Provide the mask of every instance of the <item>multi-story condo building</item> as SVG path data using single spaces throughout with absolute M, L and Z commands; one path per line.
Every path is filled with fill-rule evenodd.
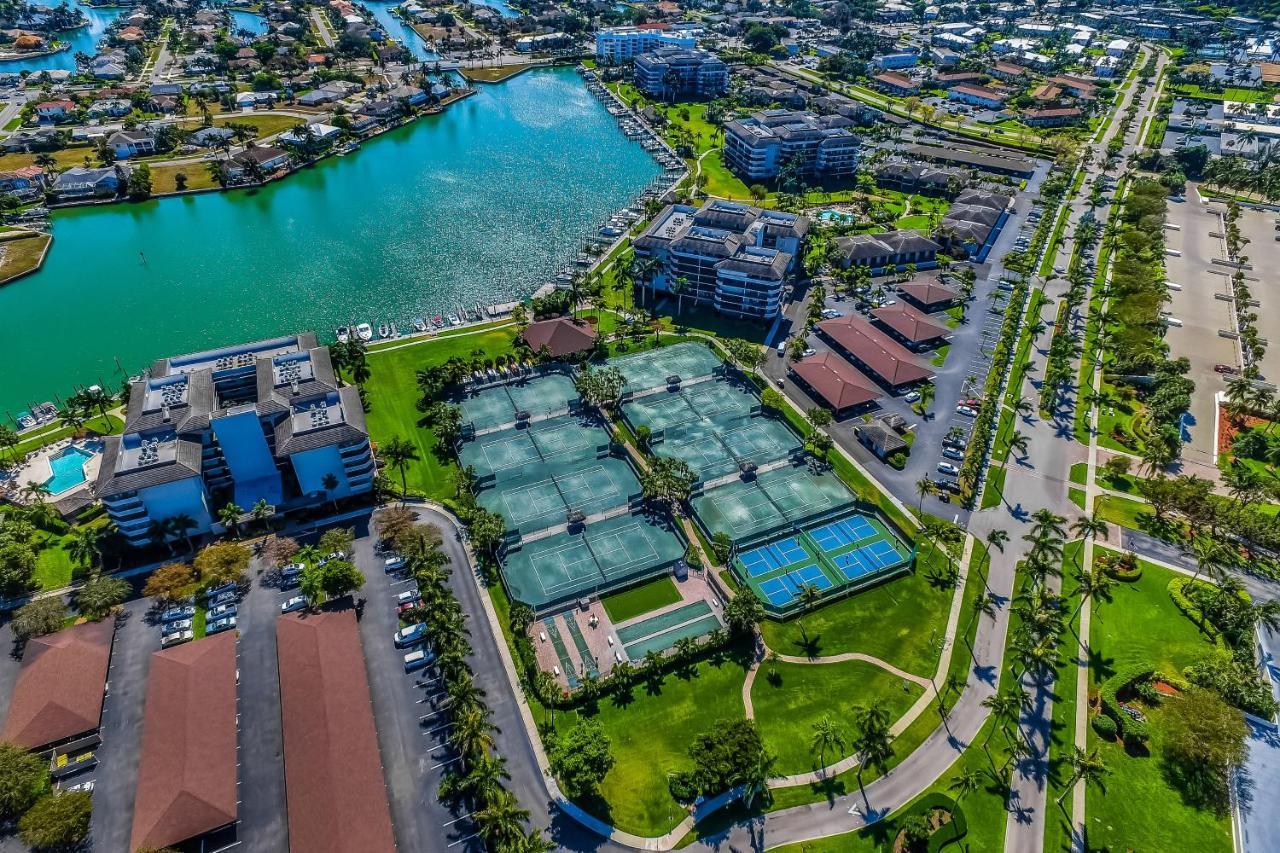
M 654 97 L 671 100 L 694 98 L 714 98 L 726 92 L 729 86 L 728 68 L 718 57 L 706 51 L 680 48 L 663 48 L 634 57 L 633 82 L 639 90 Z
M 699 31 L 686 29 L 678 30 L 668 30 L 664 24 L 606 28 L 599 31 L 596 37 L 596 60 L 604 63 L 621 64 L 632 60 L 638 55 L 669 47 L 688 49 L 695 48 Z
M 724 160 L 731 170 L 748 183 L 769 180 L 777 177 L 788 163 L 797 162 L 800 175 L 821 179 L 847 178 L 855 174 L 859 151 L 859 138 L 848 129 L 853 123 L 849 118 L 838 115 L 819 116 L 812 113 L 769 109 L 725 124 Z
M 722 200 L 708 200 L 699 208 L 674 204 L 663 210 L 633 243 L 638 256 L 656 261 L 656 269 L 645 286 L 700 304 L 734 317 L 772 319 L 779 314 L 786 279 L 810 226 L 806 217 Z
M 129 544 L 142 545 L 156 537 L 155 522 L 172 524 L 171 536 L 199 534 L 216 528 L 218 510 L 233 502 L 247 511 L 261 500 L 282 511 L 371 491 L 375 468 L 358 389 L 339 385 L 326 348 L 318 347 L 314 335 L 305 334 L 157 360 L 145 378 L 132 383 L 123 434 L 107 438 L 95 492 Z

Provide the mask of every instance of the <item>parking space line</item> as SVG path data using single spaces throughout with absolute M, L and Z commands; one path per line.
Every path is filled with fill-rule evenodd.
M 456 757 L 432 766 L 430 769 L 434 770 L 439 768 L 448 766 L 461 760 L 461 756 Z
M 471 817 L 474 813 L 468 813 L 452 820 L 446 822 L 441 826 L 450 826 L 456 823 Z
M 431 730 L 427 730 L 422 732 L 424 736 L 428 735 L 432 735 L 441 731 L 444 731 L 452 726 L 452 722 L 448 722 L 443 725 Z
M 477 832 L 471 835 L 458 840 L 447 845 L 450 848 L 454 847 L 458 845 L 473 839 L 479 837 L 480 833 Z

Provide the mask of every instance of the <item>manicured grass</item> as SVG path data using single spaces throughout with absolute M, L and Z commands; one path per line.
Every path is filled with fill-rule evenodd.
M 1231 101 L 1251 103 L 1271 103 L 1274 96 L 1274 90 L 1231 87 L 1226 88 L 1220 93 L 1204 91 L 1198 84 L 1184 84 L 1173 84 L 1170 88 L 1174 93 L 1193 99 L 1215 101 Z
M 4 454 L 7 459 L 17 457 L 73 435 L 75 431 L 71 426 L 59 426 L 37 434 L 25 439 Z M 113 415 L 107 415 L 105 420 L 100 415 L 85 422 L 84 429 L 100 435 L 118 434 L 123 428 L 123 422 Z
M 50 235 L 37 232 L 15 232 L 12 238 L 7 232 L 4 236 L 8 238 L 0 242 L 4 256 L 0 260 L 0 280 L 6 280 L 35 270 L 42 261 L 46 248 L 52 239 Z
M 490 83 L 497 83 L 519 74 L 531 65 L 510 65 L 488 68 L 471 68 L 462 70 L 461 74 L 469 80 Z
M 196 190 L 217 188 L 219 184 L 212 176 L 204 163 L 189 163 L 180 165 L 168 164 L 163 165 L 157 164 L 150 166 L 152 177 L 152 194 L 160 195 L 178 192 L 176 176 L 183 173 L 186 177 L 184 190 Z
M 1169 784 L 1161 769 L 1161 739 L 1160 712 L 1158 707 L 1148 713 L 1151 740 L 1149 756 L 1132 756 L 1119 744 L 1102 742 L 1091 729 L 1089 735 L 1090 748 L 1099 747 L 1110 771 L 1105 791 L 1091 786 L 1087 794 L 1087 825 L 1090 849 L 1230 851 L 1232 843 L 1229 819 L 1191 806 Z M 1141 560 L 1143 574 L 1136 582 L 1117 584 L 1112 602 L 1095 602 L 1090 635 L 1092 689 L 1118 668 L 1139 663 L 1174 674 L 1214 648 L 1210 640 L 1177 608 L 1167 591 L 1168 582 L 1180 575 Z
M 204 606 L 197 604 L 195 607 L 195 612 L 192 621 L 192 625 L 193 639 L 197 640 L 206 636 L 207 610 Z
M 848 742 L 855 735 L 849 721 L 849 710 L 852 705 L 879 701 L 893 720 L 899 718 L 923 691 L 918 685 L 904 680 L 877 666 L 858 660 L 837 663 L 819 664 L 763 663 L 752 687 L 752 699 L 755 717 L 767 746 L 777 758 L 775 774 L 786 775 L 812 770 L 820 767 L 817 754 L 810 750 L 814 724 L 825 715 L 830 717 Z M 822 763 L 830 764 L 850 753 L 846 750 L 825 753 Z M 776 678 L 769 677 L 776 670 Z
M 1069 473 L 1069 482 L 1085 486 L 1087 479 L 1088 462 L 1079 462 L 1071 465 Z
M 620 623 L 680 601 L 681 596 L 672 579 L 668 574 L 652 581 L 603 598 L 602 603 L 608 616 L 615 624 Z
M 852 651 L 873 655 L 913 674 L 928 676 L 934 671 L 940 651 L 938 644 L 942 636 L 954 589 L 938 577 L 947 560 L 936 551 L 926 559 L 922 555 L 914 572 L 816 609 L 811 612 L 784 622 L 768 619 L 762 624 L 762 633 L 769 648 L 782 654 L 814 656 L 829 656 Z
M 1068 499 L 1079 508 L 1085 510 L 1085 501 L 1086 495 L 1084 490 L 1076 488 L 1068 488 Z
M 687 675 L 668 675 L 659 685 L 639 684 L 628 698 L 616 697 L 601 701 L 594 711 L 559 712 L 555 716 L 555 729 L 562 734 L 569 731 L 583 715 L 595 716 L 609 736 L 615 764 L 600 787 L 601 798 L 581 805 L 623 830 L 643 835 L 660 835 L 670 830 L 686 815 L 683 807 L 671 798 L 667 784 L 667 774 L 691 767 L 686 752 L 696 736 L 712 728 L 717 722 L 744 718 L 741 694 L 746 669 L 743 661 L 723 659 L 699 664 Z
M 1153 512 L 1146 504 L 1111 495 L 1104 495 L 1097 499 L 1095 509 L 1101 518 L 1112 523 L 1135 530 L 1145 530 L 1147 520 L 1155 516 Z
M 1071 794 L 1066 795 L 1061 806 L 1055 803 L 1071 773 L 1066 761 L 1072 751 L 1076 710 L 1076 693 L 1079 670 L 1079 627 L 1080 617 L 1078 613 L 1071 620 L 1059 646 L 1055 668 L 1054 701 L 1050 737 L 1049 771 L 1047 788 L 1044 850 L 1069 853 L 1071 846 Z M 1077 607 L 1079 582 L 1076 575 L 1083 555 L 1083 541 L 1069 542 L 1065 547 L 1060 591 L 1068 614 Z
M 54 158 L 55 162 L 51 168 L 57 171 L 62 171 L 72 167 L 85 165 L 85 158 L 89 157 L 90 165 L 96 166 L 99 162 L 94 148 L 87 146 L 66 148 L 48 153 Z M 38 153 L 17 152 L 0 155 L 0 170 L 11 170 L 27 166 L 34 165 Z
M 62 537 L 53 537 L 38 552 L 34 579 L 41 590 L 51 590 L 64 588 L 72 582 L 73 566 L 69 555 L 64 548 Z
M 1006 468 L 993 466 L 989 469 L 980 509 L 987 509 L 997 506 L 1001 503 L 1007 474 Z
M 368 360 L 371 375 L 365 386 L 371 408 L 367 416 L 370 434 L 375 446 L 396 437 L 402 438 L 414 445 L 418 458 L 405 469 L 408 488 L 429 498 L 440 500 L 454 498 L 456 490 L 456 463 L 446 448 L 439 448 L 435 433 L 420 425 L 423 415 L 415 408 L 420 395 L 416 381 L 416 371 L 442 363 L 454 356 L 471 359 L 477 351 L 489 356 L 510 352 L 514 334 L 512 326 L 485 330 L 474 334 L 427 338 L 420 343 L 389 349 L 369 349 Z
M 1038 272 L 1041 277 L 1049 277 L 1053 272 L 1053 268 L 1057 259 L 1058 249 L 1063 237 L 1067 223 L 1068 214 L 1070 209 L 1069 205 L 1064 205 L 1060 208 L 1050 240 L 1045 250 Z

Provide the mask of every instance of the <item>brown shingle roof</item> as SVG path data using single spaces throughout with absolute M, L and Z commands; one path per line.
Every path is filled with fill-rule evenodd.
M 302 616 L 294 614 L 278 617 L 277 638 L 290 850 L 294 853 L 392 853 L 395 849 L 386 790 L 382 773 L 366 671 L 354 610 L 349 609 Z
M 898 285 L 899 291 L 908 295 L 918 303 L 927 307 L 940 304 L 953 302 L 959 298 L 959 293 L 932 281 L 922 281 L 918 282 L 910 282 Z
M 867 403 L 879 398 L 881 394 L 872 381 L 834 352 L 823 352 L 792 364 L 790 369 L 834 409 L 839 410 Z
M 226 632 L 153 654 L 144 709 L 144 724 L 130 849 L 170 847 L 205 834 L 237 820 L 237 776 L 236 633 Z
M 930 378 L 935 374 L 930 368 L 918 362 L 909 351 L 861 317 L 847 316 L 824 321 L 818 324 L 818 328 L 883 380 L 890 387 Z
M 526 328 L 522 336 L 531 349 L 538 353 L 545 345 L 553 357 L 559 357 L 591 349 L 595 346 L 597 334 L 594 328 L 584 323 L 579 324 L 565 317 L 532 323 Z
M 22 667 L 14 687 L 1 739 L 31 749 L 93 731 L 99 727 L 107 672 L 114 633 L 114 622 L 108 619 L 101 622 L 81 624 L 47 636 L 32 639 L 27 643 Z
M 871 313 L 880 321 L 908 340 L 917 343 L 931 340 L 950 334 L 951 330 L 946 326 L 931 320 L 928 316 L 909 306 L 900 304 L 873 309 Z

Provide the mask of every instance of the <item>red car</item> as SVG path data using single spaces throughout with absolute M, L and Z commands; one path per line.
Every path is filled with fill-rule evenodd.
M 1239 373 L 1239 369 L 1235 367 L 1236 366 L 1220 363 L 1214 365 L 1214 371 L 1220 374 L 1234 375 Z

